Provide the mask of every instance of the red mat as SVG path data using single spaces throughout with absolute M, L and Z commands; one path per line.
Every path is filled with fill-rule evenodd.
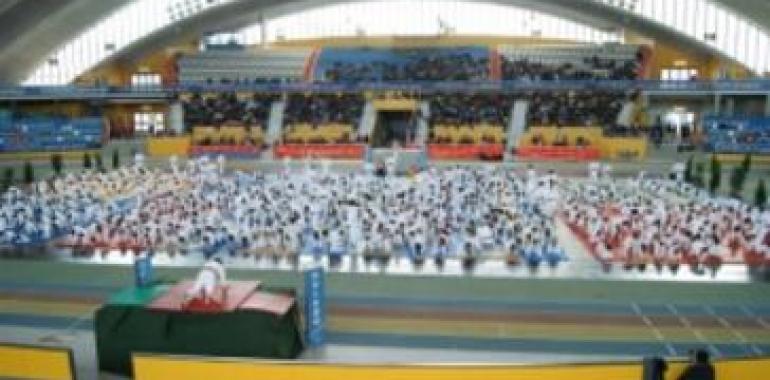
M 758 258 L 751 252 L 741 250 L 740 252 L 732 251 L 730 255 L 725 255 L 713 260 L 718 260 L 718 265 L 725 264 L 743 264 L 756 265 L 761 264 L 763 258 Z M 576 238 L 594 258 L 601 262 L 603 259 L 598 254 L 596 250 L 589 241 L 588 236 L 588 232 L 581 228 L 571 224 L 562 218 L 562 220 Z M 610 252 L 612 255 L 609 262 L 618 263 L 626 263 L 627 257 L 622 247 L 616 247 Z M 681 265 L 689 264 L 688 258 L 684 257 L 679 261 Z
M 261 283 L 257 281 L 230 281 L 225 283 L 226 291 L 220 286 L 215 292 L 216 304 L 214 308 L 212 305 L 201 305 L 195 302 L 185 305 L 185 292 L 193 286 L 194 281 L 186 280 L 175 285 L 167 292 L 151 303 L 148 308 L 153 310 L 168 311 L 193 312 L 230 312 L 237 309 L 260 287 Z
M 246 300 L 240 305 L 239 309 L 245 309 L 262 311 L 272 313 L 279 316 L 285 315 L 291 308 L 294 304 L 295 300 L 294 298 L 286 295 L 275 294 L 263 292 L 255 292 Z

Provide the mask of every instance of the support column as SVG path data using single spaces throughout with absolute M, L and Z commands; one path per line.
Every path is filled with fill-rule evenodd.
M 721 112 L 721 94 L 717 93 L 714 96 L 714 105 L 713 112 L 715 115 L 719 115 Z
M 764 114 L 766 117 L 770 117 L 770 94 L 769 92 L 766 96 L 765 110 Z
M 175 101 L 170 105 L 169 110 L 169 116 L 168 114 L 169 121 L 167 125 L 176 133 L 181 135 L 185 132 L 184 117 L 184 107 L 179 101 Z
M 733 116 L 735 112 L 735 98 L 733 97 L 727 97 L 725 103 L 725 112 L 726 116 Z
M 262 48 L 266 48 L 268 44 L 267 27 L 266 21 L 263 14 L 261 12 L 258 17 L 258 21 L 260 26 L 260 45 Z

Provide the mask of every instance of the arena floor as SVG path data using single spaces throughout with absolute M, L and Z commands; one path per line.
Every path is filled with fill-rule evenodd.
M 766 355 L 770 352 L 770 286 L 761 275 L 749 272 L 743 265 L 725 265 L 715 277 L 688 272 L 624 271 L 618 267 L 608 273 L 562 228 L 560 233 L 571 260 L 554 269 L 543 267 L 534 273 L 524 266 L 510 268 L 501 262 L 486 262 L 468 273 L 451 259 L 441 271 L 429 261 L 421 268 L 414 268 L 408 260 L 394 261 L 386 268 L 364 265 L 361 260 L 346 259 L 341 267 L 331 270 L 328 277 L 328 345 L 324 350 L 308 351 L 304 358 L 336 362 L 459 362 L 513 362 L 524 363 L 626 360 L 648 355 L 685 356 L 690 348 L 707 347 L 716 357 Z M 109 295 L 133 283 L 131 257 L 115 253 L 75 259 L 68 255 L 52 253 L 25 259 L 6 257 L 0 260 L 0 335 L 6 341 L 70 346 L 75 349 L 80 378 L 97 378 L 93 340 L 92 314 Z M 272 286 L 288 286 L 302 290 L 300 273 L 287 264 L 277 269 L 271 261 L 236 260 L 228 275 L 234 279 L 258 279 Z M 158 256 L 156 275 L 162 282 L 194 277 L 200 259 Z M 651 173 L 666 173 L 674 157 L 651 162 L 614 164 L 617 176 L 634 175 L 641 168 Z M 538 168 L 553 168 L 563 176 L 585 176 L 585 163 L 539 163 Z M 231 162 L 231 168 L 273 170 L 284 163 Z M 361 163 L 337 163 L 334 170 L 351 170 Z M 300 260 L 300 268 L 313 262 L 309 256 Z M 767 167 L 757 167 L 755 176 L 765 175 Z M 511 163 L 511 168 L 523 168 L 525 163 Z
M 328 279 L 328 350 L 306 353 L 307 358 L 340 362 L 359 361 L 484 361 L 529 362 L 589 361 L 637 358 L 647 355 L 684 356 L 692 347 L 707 347 L 718 357 L 760 355 L 770 353 L 770 303 L 766 295 L 770 287 L 765 283 L 676 282 L 597 279 L 482 278 L 474 277 L 330 273 Z M 126 265 L 86 265 L 46 261 L 3 260 L 0 275 L 0 329 L 6 341 L 74 346 L 79 369 L 95 376 L 95 358 L 92 341 L 92 314 L 109 295 L 132 282 L 132 270 Z M 272 285 L 301 288 L 301 276 L 295 271 L 231 270 L 233 279 L 258 279 Z M 167 282 L 194 276 L 195 268 L 161 267 L 157 269 L 157 277 Z

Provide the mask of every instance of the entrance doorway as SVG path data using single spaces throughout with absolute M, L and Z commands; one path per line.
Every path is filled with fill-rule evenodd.
M 378 111 L 374 130 L 371 141 L 373 147 L 392 147 L 394 143 L 400 146 L 406 146 L 411 145 L 414 140 L 417 126 L 417 119 L 414 111 L 386 111 L 382 110 Z
M 671 110 L 664 114 L 662 119 L 663 125 L 667 132 L 673 134 L 678 141 L 686 141 L 691 137 L 694 131 L 695 123 L 695 113 L 683 107 L 673 107 Z

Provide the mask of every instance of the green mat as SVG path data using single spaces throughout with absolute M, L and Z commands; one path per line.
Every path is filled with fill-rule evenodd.
M 168 285 L 157 285 L 152 287 L 140 288 L 128 288 L 120 291 L 109 298 L 106 304 L 113 305 L 136 306 L 142 306 L 150 303 L 156 298 L 169 290 L 172 287 Z

